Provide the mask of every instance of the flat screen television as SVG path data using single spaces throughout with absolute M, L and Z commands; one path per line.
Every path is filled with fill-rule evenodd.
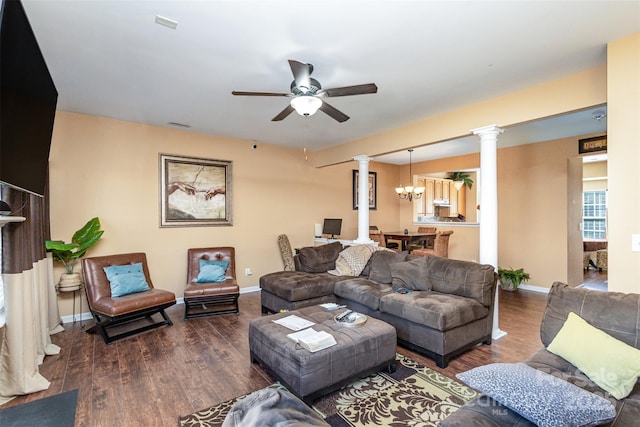
M 341 229 L 342 219 L 324 219 L 323 230 L 323 234 L 332 236 L 330 237 L 335 239 L 335 236 L 339 236 L 341 233 Z
M 57 102 L 58 94 L 22 4 L 17 0 L 2 0 L 0 12 L 0 182 L 37 195 L 44 195 L 47 178 L 48 161 Z

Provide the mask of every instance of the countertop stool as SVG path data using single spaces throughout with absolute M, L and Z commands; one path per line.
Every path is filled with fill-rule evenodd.
M 335 321 L 333 316 L 345 310 L 329 311 L 318 305 L 287 312 L 274 314 L 251 320 L 249 327 L 249 341 L 251 362 L 258 362 L 289 390 L 309 405 L 316 399 L 357 379 L 385 369 L 391 372 L 395 371 L 396 346 L 397 342 L 395 328 L 383 321 L 369 317 L 365 323 L 356 327 L 345 326 Z M 312 353 L 286 337 L 294 331 L 272 321 L 292 315 L 315 322 L 311 327 L 317 331 L 324 331 L 334 336 L 337 345 Z

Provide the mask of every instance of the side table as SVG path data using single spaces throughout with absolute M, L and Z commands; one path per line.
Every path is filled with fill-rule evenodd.
M 73 309 L 72 316 L 74 325 L 76 321 L 76 306 L 75 302 L 76 298 L 76 293 L 83 291 L 83 283 L 81 283 L 77 286 L 67 287 L 61 287 L 59 284 L 55 286 L 57 291 L 65 293 L 72 292 L 73 304 Z M 83 328 L 82 317 L 82 293 L 80 293 L 79 302 L 79 316 L 80 327 Z

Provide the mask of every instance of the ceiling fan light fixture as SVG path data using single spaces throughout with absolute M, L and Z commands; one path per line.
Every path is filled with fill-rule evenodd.
M 291 100 L 290 104 L 296 111 L 300 115 L 305 116 L 309 116 L 314 115 L 317 111 L 322 105 L 322 100 L 312 95 L 299 95 Z

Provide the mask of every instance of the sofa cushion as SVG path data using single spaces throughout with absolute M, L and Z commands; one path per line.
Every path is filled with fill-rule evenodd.
M 493 266 L 486 264 L 480 264 L 473 262 L 451 259 L 435 256 L 427 256 L 428 282 L 432 290 L 442 293 L 457 295 L 464 297 L 473 298 L 486 307 L 491 307 L 493 300 L 493 293 L 497 280 L 497 275 Z
M 340 252 L 343 248 L 341 242 L 334 242 L 329 244 L 318 246 L 301 248 L 298 254 L 294 257 L 294 261 L 296 261 L 296 269 L 300 271 L 312 273 L 323 273 L 335 269 L 335 263 Z
M 391 284 L 392 280 L 390 264 L 401 262 L 406 260 L 406 254 L 389 251 L 375 251 L 371 257 L 371 263 L 369 277 L 370 280 L 383 284 Z
M 287 301 L 299 301 L 333 294 L 335 282 L 348 278 L 343 276 L 336 276 L 326 273 L 309 273 L 297 271 L 282 271 L 265 275 L 260 278 L 260 288 Z
M 338 296 L 349 301 L 357 302 L 368 307 L 373 310 L 378 310 L 380 305 L 380 300 L 382 296 L 392 292 L 391 286 L 374 282 L 365 278 L 355 278 L 340 281 L 335 284 L 334 293 Z
M 523 363 L 495 363 L 476 368 L 456 375 L 460 379 L 471 387 L 482 392 L 540 426 L 558 427 L 571 426 L 595 426 L 613 420 L 616 415 L 615 406 L 606 399 L 584 390 L 561 379 L 530 367 Z
M 404 262 L 390 264 L 390 270 L 392 278 L 392 285 L 393 289 L 407 288 L 413 290 L 430 290 L 430 286 L 427 280 L 427 274 L 426 265 L 427 257 L 419 257 L 419 258 Z
M 488 316 L 489 309 L 474 299 L 457 296 L 426 291 L 414 291 L 409 294 L 390 293 L 382 297 L 380 303 L 380 311 L 441 331 L 446 331 Z
M 619 400 L 629 395 L 636 383 L 640 374 L 640 350 L 626 344 L 595 328 L 571 311 L 564 325 L 547 348 L 547 350 L 569 361 L 583 372 L 598 385 Z
M 564 283 L 556 282 L 552 286 L 548 296 L 548 302 L 543 317 L 541 327 L 541 339 L 544 346 L 548 346 L 564 324 L 570 312 L 574 312 L 583 319 L 596 328 L 627 344 L 640 349 L 640 300 L 640 294 L 628 294 L 617 292 L 605 292 L 590 290 L 582 288 L 573 288 Z

